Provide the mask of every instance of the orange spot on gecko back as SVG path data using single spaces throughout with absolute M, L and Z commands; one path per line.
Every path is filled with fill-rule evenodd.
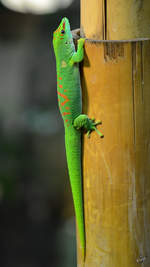
M 64 108 L 68 110 L 71 108 L 67 106 Z
M 62 115 L 64 116 L 72 114 L 69 112 L 63 112 Z
M 57 85 L 61 88 L 63 88 L 63 86 L 59 84 Z
M 58 91 L 58 95 L 64 98 L 66 100 L 62 102 L 61 105 L 64 106 L 69 100 L 67 96 L 63 94 Z

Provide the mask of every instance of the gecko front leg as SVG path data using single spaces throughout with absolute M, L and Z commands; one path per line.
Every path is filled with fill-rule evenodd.
M 85 42 L 85 38 L 80 38 L 78 41 L 78 43 L 77 52 L 74 52 L 73 56 L 71 58 L 69 63 L 71 67 L 74 63 L 78 63 L 82 61 L 84 57 L 84 51 L 83 47 Z
M 83 114 L 79 115 L 74 121 L 73 126 L 74 124 L 75 129 L 80 130 L 80 129 L 84 129 L 87 133 L 88 138 L 89 138 L 92 131 L 96 131 L 101 138 L 105 136 L 95 127 L 98 125 L 103 123 L 100 121 L 95 122 L 95 119 L 94 118 L 90 119 L 87 115 Z

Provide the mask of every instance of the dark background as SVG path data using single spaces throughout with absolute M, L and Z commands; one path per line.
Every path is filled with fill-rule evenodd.
M 55 59 L 52 46 L 52 33 L 58 26 L 62 17 L 67 16 L 71 22 L 72 29 L 79 28 L 79 0 L 75 0 L 67 9 L 60 9 L 54 14 L 40 15 L 26 14 L 14 12 L 6 8 L 0 3 L 0 267 L 58 267 L 72 267 L 76 266 L 76 252 L 75 229 L 74 213 L 66 163 L 64 144 L 64 132 L 62 120 L 58 110 L 56 90 L 56 82 Z

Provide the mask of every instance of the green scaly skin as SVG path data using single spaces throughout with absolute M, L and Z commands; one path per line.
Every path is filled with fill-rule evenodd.
M 99 122 L 94 122 L 94 119 L 89 119 L 87 115 L 81 114 L 82 110 L 82 104 L 80 79 L 79 68 L 79 62 L 81 62 L 84 56 L 84 50 L 83 48 L 85 40 L 84 38 L 78 39 L 78 47 L 76 53 L 69 22 L 67 18 L 63 18 L 59 26 L 53 35 L 53 45 L 56 59 L 57 75 L 57 85 L 58 101 L 61 114 L 64 121 L 65 133 L 65 142 L 67 161 L 71 186 L 73 197 L 76 217 L 79 234 L 81 248 L 84 256 L 85 256 L 85 237 L 84 214 L 82 188 L 82 182 L 81 159 L 81 133 L 80 129 L 85 129 L 89 138 L 91 131 L 96 130 L 101 138 L 103 135 L 96 129 L 96 125 L 101 123 Z

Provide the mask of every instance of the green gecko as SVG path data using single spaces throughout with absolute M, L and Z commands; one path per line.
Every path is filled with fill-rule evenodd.
M 67 162 L 68 167 L 71 186 L 73 197 L 76 218 L 79 235 L 80 243 L 83 255 L 85 258 L 85 236 L 84 213 L 83 201 L 82 184 L 82 177 L 81 154 L 81 129 L 86 130 L 89 138 L 91 132 L 94 130 L 102 137 L 104 136 L 97 130 L 96 125 L 100 124 L 100 121 L 94 123 L 94 119 L 89 119 L 87 115 L 82 114 L 82 104 L 81 89 L 80 80 L 79 65 L 78 63 L 82 61 L 84 56 L 84 50 L 83 48 L 85 40 L 84 38 L 79 38 L 78 43 L 77 52 L 75 48 L 69 22 L 67 18 L 63 18 L 58 28 L 53 34 L 53 45 L 56 59 L 57 77 L 57 89 L 59 108 L 64 122 L 65 134 L 65 142 Z

